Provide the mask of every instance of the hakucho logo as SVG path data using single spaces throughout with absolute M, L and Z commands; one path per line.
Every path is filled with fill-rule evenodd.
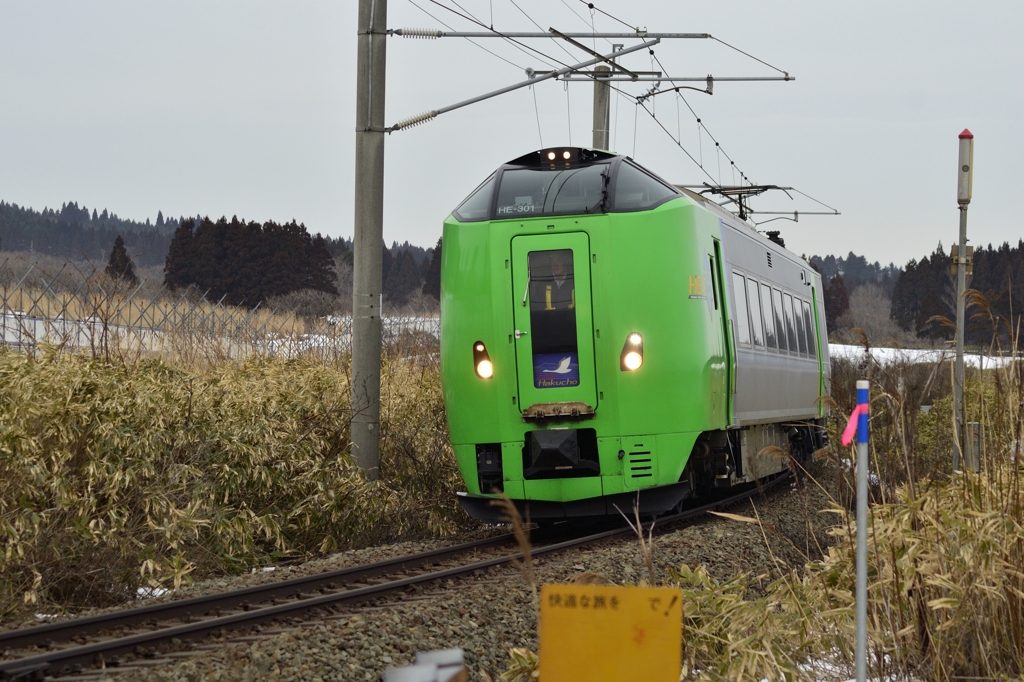
M 564 353 L 560 354 L 538 354 L 533 356 L 534 376 L 534 384 L 536 388 L 571 387 L 579 386 L 580 381 L 579 372 L 578 357 L 576 353 Z

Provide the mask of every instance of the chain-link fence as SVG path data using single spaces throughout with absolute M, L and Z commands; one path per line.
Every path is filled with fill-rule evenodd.
M 30 264 L 27 270 L 16 277 L 0 271 L 0 344 L 33 353 L 45 348 L 88 352 L 97 358 L 157 356 L 193 360 L 222 360 L 241 359 L 255 354 L 290 357 L 313 355 L 327 361 L 339 360 L 349 352 L 351 341 L 351 316 L 304 317 L 287 310 L 274 310 L 260 304 L 252 308 L 232 306 L 196 291 L 173 291 L 115 280 L 96 270 L 48 273 Z M 436 346 L 440 327 L 437 314 L 389 316 L 382 320 L 384 346 L 397 348 L 410 343 L 420 350 Z

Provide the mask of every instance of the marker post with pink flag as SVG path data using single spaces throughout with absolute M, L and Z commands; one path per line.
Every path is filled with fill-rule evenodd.
M 857 444 L 856 457 L 857 497 L 856 521 L 857 525 L 856 589 L 856 681 L 862 682 L 866 681 L 866 638 L 867 604 L 867 475 L 868 450 L 869 382 L 865 380 L 857 380 L 857 406 L 854 410 L 842 435 L 843 446 L 847 447 L 852 443 L 855 431 Z

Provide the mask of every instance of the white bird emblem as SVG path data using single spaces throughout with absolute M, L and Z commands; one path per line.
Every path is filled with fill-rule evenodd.
M 543 370 L 547 373 L 551 373 L 562 374 L 569 373 L 572 371 L 569 366 L 571 362 L 571 357 L 564 357 L 560 362 L 557 368 L 548 370 L 548 369 Z

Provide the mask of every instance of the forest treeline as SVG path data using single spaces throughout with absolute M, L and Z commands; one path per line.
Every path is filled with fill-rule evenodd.
M 305 289 L 337 295 L 335 261 L 323 236 L 311 236 L 306 227 L 295 222 L 280 225 L 271 221 L 264 223 L 244 222 L 235 217 L 228 221 L 225 217 L 215 222 L 207 218 L 197 223 L 192 219 L 185 220 L 177 228 L 169 247 L 164 268 L 164 283 L 172 290 L 183 289 L 193 286 L 212 300 L 222 300 L 231 305 L 253 305 L 264 302 L 272 296 L 281 296 Z
M 974 253 L 973 272 L 967 283 L 968 288 L 982 294 L 982 299 L 969 298 L 965 334 L 965 343 L 985 346 L 992 341 L 996 331 L 1004 344 L 1019 332 L 1024 300 L 1024 240 L 1019 240 L 1017 245 L 1011 247 L 1008 243 L 978 248 Z M 911 260 L 905 267 L 893 290 L 891 316 L 902 328 L 915 330 L 919 337 L 933 339 L 949 339 L 953 336 L 948 321 L 955 321 L 956 278 L 950 271 L 950 257 L 940 243 L 934 252 L 921 260 Z
M 229 304 L 251 306 L 302 292 L 318 292 L 334 297 L 338 305 L 325 307 L 323 297 L 311 299 L 321 304 L 317 308 L 331 313 L 346 308 L 351 292 L 353 253 L 350 241 L 310 234 L 305 226 L 294 221 L 286 224 L 246 222 L 234 217 L 229 221 L 225 217 L 215 222 L 209 219 L 182 221 L 172 237 L 164 268 L 164 283 L 171 290 L 193 287 L 215 301 L 223 299 Z M 382 281 L 385 300 L 399 308 L 420 294 L 440 299 L 440 243 L 433 250 L 426 250 L 407 244 L 382 248 Z M 311 301 L 307 295 L 304 301 L 307 307 Z
M 190 287 L 217 300 L 252 306 L 273 299 L 276 305 L 308 307 L 310 296 L 295 295 L 301 292 L 320 292 L 313 310 L 322 313 L 343 311 L 351 307 L 353 248 L 352 239 L 312 236 L 302 224 L 254 223 L 233 218 L 214 221 L 204 216 L 167 218 L 159 211 L 155 223 L 126 220 L 107 210 L 98 211 L 68 201 L 58 210 L 46 208 L 41 211 L 0 200 L 0 251 L 42 254 L 56 259 L 108 263 L 107 272 L 125 271 L 129 265 L 109 266 L 127 255 L 132 267 L 164 266 L 164 284 L 173 291 Z M 440 239 L 434 248 L 424 248 L 409 243 L 382 245 L 382 271 L 385 300 L 393 306 L 405 305 L 424 296 L 423 306 L 435 306 L 440 296 Z
M 809 261 L 823 277 L 823 301 L 829 330 L 844 340 L 857 340 L 857 334 L 850 334 L 852 329 L 863 329 L 872 343 L 936 343 L 953 340 L 956 311 L 956 279 L 950 268 L 950 256 L 940 243 L 931 254 L 910 261 L 902 268 L 869 263 L 862 257 L 851 253 L 845 258 L 812 256 Z M 973 273 L 966 286 L 982 295 L 970 297 L 965 324 L 965 340 L 968 345 L 987 347 L 997 336 L 1005 348 L 1011 337 L 1020 331 L 1024 297 L 1024 239 L 1015 246 L 1006 243 L 978 248 L 974 254 Z
M 121 235 L 136 265 L 144 267 L 164 263 L 173 233 L 178 226 L 178 220 L 166 220 L 159 212 L 155 225 L 147 219 L 145 223 L 122 219 L 105 209 L 101 212 L 78 206 L 77 202 L 65 203 L 60 210 L 46 208 L 38 211 L 0 200 L 0 248 L 6 251 L 35 252 L 58 258 L 65 258 L 83 261 L 105 262 L 118 235 Z
M 353 249 L 352 239 L 312 236 L 301 223 L 247 222 L 238 218 L 213 220 L 201 216 L 166 218 L 159 211 L 155 222 L 125 220 L 105 209 L 101 211 L 69 202 L 56 209 L 35 210 L 0 200 L 0 250 L 39 253 L 58 258 L 107 263 L 118 236 L 135 267 L 164 266 L 164 284 L 175 290 L 190 287 L 211 297 L 248 306 L 272 300 L 278 305 L 301 305 L 301 292 L 317 292 L 319 304 L 309 309 L 320 315 L 351 308 Z M 846 256 L 811 256 L 808 260 L 823 277 L 823 299 L 829 331 L 844 340 L 856 340 L 851 330 L 863 329 L 874 343 L 936 343 L 953 338 L 947 320 L 955 320 L 955 280 L 949 269 L 949 255 L 940 243 L 932 253 L 910 261 L 903 267 L 872 262 L 850 251 Z M 982 293 L 987 306 L 974 306 L 968 316 L 967 341 L 971 344 L 988 344 L 997 328 L 1005 341 L 1020 322 L 1024 281 L 1024 244 L 980 247 L 975 254 L 974 275 L 967 286 Z M 382 279 L 385 301 L 398 308 L 409 304 L 435 306 L 440 297 L 440 240 L 430 249 L 408 243 L 382 245 Z

